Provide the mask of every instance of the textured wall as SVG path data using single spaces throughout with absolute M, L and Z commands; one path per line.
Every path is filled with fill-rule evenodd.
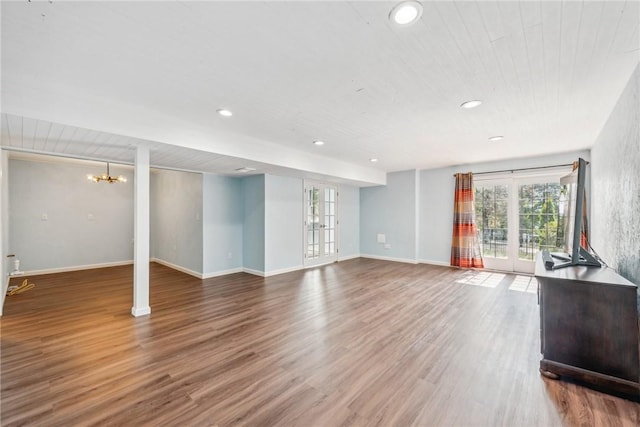
M 637 67 L 611 115 L 597 139 L 591 151 L 592 220 L 591 224 L 592 234 L 591 240 L 592 245 L 604 260 L 622 275 L 636 284 L 640 284 L 640 104 L 640 66 Z

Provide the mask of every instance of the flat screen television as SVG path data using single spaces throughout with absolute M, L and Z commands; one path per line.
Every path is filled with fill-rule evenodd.
M 586 229 L 586 224 L 583 223 L 583 213 L 586 208 L 585 203 L 585 192 L 586 172 L 587 162 L 583 159 L 579 157 L 578 166 L 571 174 L 561 178 L 560 183 L 567 186 L 568 198 L 568 213 L 565 217 L 565 246 L 567 253 L 567 257 L 556 256 L 556 258 L 563 259 L 569 259 L 564 262 L 554 262 L 553 269 L 557 269 L 570 266 L 588 266 L 601 267 L 601 263 L 596 258 L 590 251 L 588 243 L 583 237 L 582 229 Z M 582 241 L 586 242 L 583 247 Z

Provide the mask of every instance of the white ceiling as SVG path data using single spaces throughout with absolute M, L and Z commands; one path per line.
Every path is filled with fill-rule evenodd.
M 237 167 L 251 166 L 263 172 L 335 179 L 360 185 L 385 183 L 385 172 L 530 156 L 587 148 L 593 144 L 640 59 L 640 2 L 525 1 L 425 2 L 422 19 L 407 29 L 391 25 L 387 15 L 396 2 L 286 2 L 58 2 L 25 2 L 2 2 L 2 145 L 20 149 L 131 162 L 135 145 L 142 143 L 152 146 L 152 161 L 156 166 L 228 174 Z M 470 111 L 458 107 L 469 99 L 483 99 L 483 105 Z M 215 114 L 218 107 L 233 110 L 231 119 Z M 486 138 L 504 134 L 504 141 L 491 143 Z M 317 138 L 327 142 L 321 148 L 310 143 Z M 376 165 L 369 162 L 371 156 L 381 159 Z
M 124 136 L 2 113 L 2 146 L 11 152 L 11 157 L 26 160 L 43 161 L 42 153 L 55 157 L 61 162 L 64 158 L 82 160 L 89 164 L 95 161 L 107 161 L 123 164 L 133 164 L 135 160 L 135 146 L 144 145 L 150 149 L 150 164 L 155 168 L 219 174 L 238 177 L 256 174 L 270 174 L 334 182 L 360 186 L 365 186 L 380 183 L 372 180 L 360 180 L 354 177 L 345 178 L 347 172 L 340 175 L 328 175 L 305 170 L 265 163 L 194 149 Z M 251 168 L 256 170 L 248 172 L 240 172 L 235 169 Z

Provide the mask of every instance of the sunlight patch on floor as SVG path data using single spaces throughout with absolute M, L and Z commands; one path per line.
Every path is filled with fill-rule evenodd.
M 474 286 L 494 288 L 505 278 L 505 274 L 496 273 L 490 272 L 469 272 L 455 282 Z
M 509 290 L 522 292 L 533 293 L 537 293 L 538 281 L 533 277 L 529 276 L 517 275 L 509 287 Z

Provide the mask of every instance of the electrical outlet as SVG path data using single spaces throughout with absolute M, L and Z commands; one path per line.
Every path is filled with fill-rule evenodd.
M 384 245 L 384 249 L 391 249 L 391 244 L 387 243 L 385 244 Z
M 47 221 L 48 220 L 48 216 L 47 213 L 43 213 L 41 217 L 42 222 L 43 221 Z
M 94 221 L 95 219 L 95 217 L 92 213 L 88 213 L 87 217 L 88 219 L 88 221 Z
M 377 234 L 377 242 L 380 243 L 385 243 L 386 241 L 386 235 L 384 234 Z

